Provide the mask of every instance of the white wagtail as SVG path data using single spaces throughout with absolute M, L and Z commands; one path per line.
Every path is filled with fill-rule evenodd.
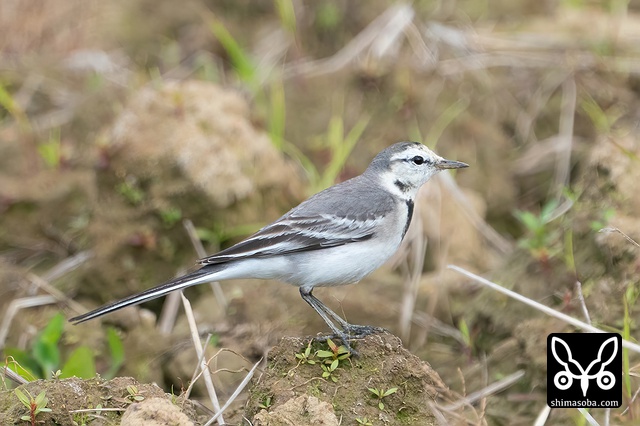
M 276 279 L 298 286 L 302 297 L 323 319 L 332 331 L 350 348 L 348 339 L 362 337 L 382 329 L 374 327 L 349 324 L 312 294 L 315 287 L 345 285 L 357 282 L 381 266 L 397 251 L 412 219 L 415 198 L 420 187 L 440 170 L 466 168 L 467 164 L 442 158 L 420 143 L 414 142 L 399 142 L 385 149 L 376 156 L 363 174 L 333 186 L 316 194 L 243 241 L 208 257 L 199 260 L 200 269 L 150 289 L 71 319 L 75 323 L 86 321 L 125 307 L 158 298 L 170 292 L 206 282 L 233 279 Z

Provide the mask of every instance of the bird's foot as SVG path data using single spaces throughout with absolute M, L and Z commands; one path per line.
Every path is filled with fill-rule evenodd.
M 341 332 L 337 332 L 333 334 L 315 337 L 315 340 L 319 342 L 325 342 L 329 339 L 338 339 L 342 341 L 344 345 L 353 356 L 357 357 L 359 354 L 356 350 L 351 347 L 350 340 L 353 339 L 359 339 L 372 334 L 387 332 L 386 329 L 379 327 L 364 325 L 360 325 L 348 324 Z
M 386 332 L 388 331 L 384 328 L 366 325 L 359 325 L 349 324 L 343 331 L 351 338 L 362 338 L 369 335 L 374 334 Z
M 351 346 L 350 341 L 350 337 L 346 334 L 342 332 L 332 334 L 328 335 L 324 335 L 315 337 L 315 340 L 319 342 L 325 342 L 330 339 L 332 340 L 339 339 L 343 344 L 351 355 L 355 357 L 359 357 L 359 353 Z

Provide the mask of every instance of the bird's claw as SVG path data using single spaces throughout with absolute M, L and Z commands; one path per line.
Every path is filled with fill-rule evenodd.
M 318 336 L 314 339 L 319 342 L 325 342 L 329 339 L 340 339 L 349 352 L 356 357 L 360 354 L 350 345 L 350 340 L 363 338 L 369 335 L 379 333 L 387 332 L 386 329 L 379 327 L 364 325 L 358 325 L 348 324 L 348 326 L 344 328 L 342 332 L 338 332 L 334 334 Z

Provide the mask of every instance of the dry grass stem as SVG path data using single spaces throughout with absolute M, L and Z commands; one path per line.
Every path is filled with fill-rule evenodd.
M 591 325 L 591 319 L 587 308 L 582 290 L 582 286 L 580 281 L 576 281 L 575 285 L 576 291 L 577 296 L 587 324 Z
M 72 414 L 78 413 L 107 412 L 115 412 L 126 411 L 126 408 L 92 408 L 88 409 L 69 410 L 69 413 L 74 413 Z
M 207 257 L 207 254 L 200 240 L 197 235 L 196 229 L 191 220 L 185 219 L 183 223 L 191 242 L 194 247 L 199 258 Z M 215 281 L 210 283 L 214 293 L 216 300 L 223 311 L 226 311 L 228 304 L 226 298 L 219 282 Z
M 552 95 L 567 78 L 566 70 L 560 71 L 549 71 L 540 84 L 536 91 L 531 97 L 531 99 L 525 111 L 520 114 L 516 122 L 516 132 L 521 140 L 528 142 L 536 142 L 532 136 L 532 130 L 539 117 L 548 103 Z M 554 149 L 556 145 L 554 142 Z
M 499 292 L 528 305 L 550 316 L 554 317 L 570 324 L 583 330 L 595 333 L 605 333 L 605 331 L 592 326 L 586 323 L 569 316 L 565 314 L 552 309 L 533 300 L 505 288 L 484 278 L 474 274 L 460 267 L 453 265 L 449 265 L 448 268 L 451 269 Z M 640 345 L 630 342 L 622 338 L 622 346 L 635 352 L 640 353 Z
M 606 227 L 604 228 L 599 230 L 598 232 L 605 233 L 618 233 L 622 235 L 627 241 L 639 248 L 640 248 L 640 244 L 639 244 L 625 233 L 618 228 L 616 227 Z
M 174 327 L 179 309 L 180 305 L 180 294 L 177 292 L 173 292 L 168 294 L 163 304 L 157 326 L 158 329 L 161 334 L 166 335 L 170 334 Z
M 577 91 L 574 76 L 569 76 L 562 85 L 562 100 L 559 127 L 559 140 L 561 149 L 556 157 L 554 181 L 554 185 L 553 189 L 555 198 L 561 199 L 564 189 L 569 185 L 569 175 L 573 142 L 575 111 L 576 113 Z
M 550 414 L 551 410 L 551 408 L 547 405 L 545 405 L 536 418 L 533 424 L 533 426 L 544 426 L 546 423 Z
M 258 361 L 254 365 L 224 405 L 217 414 L 212 417 L 204 426 L 208 426 L 212 424 L 216 419 L 220 418 L 222 414 L 238 396 L 246 386 L 249 382 L 253 376 L 257 367 L 262 362 L 262 358 Z
M 397 4 L 390 7 L 374 20 L 363 30 L 353 38 L 340 50 L 334 55 L 328 58 L 319 60 L 305 60 L 291 64 L 285 67 L 283 74 L 285 79 L 301 75 L 311 77 L 334 73 L 344 68 L 362 55 L 369 47 L 377 57 L 387 53 L 395 40 L 412 22 L 415 13 L 412 7 L 406 4 Z
M 16 314 L 22 309 L 57 303 L 58 299 L 53 296 L 49 295 L 42 295 L 37 296 L 14 299 L 7 308 L 1 325 L 0 326 L 0 350 L 4 348 L 6 339 L 12 322 Z
M 193 388 L 196 382 L 202 375 L 204 370 L 201 367 L 206 352 L 202 350 L 202 353 L 197 361 L 197 365 L 191 378 L 189 385 L 185 391 L 184 394 L 185 399 L 188 399 Z M 210 341 L 211 335 L 210 333 L 206 339 L 203 347 L 206 348 Z M 176 293 L 179 294 L 181 293 Z M 208 367 L 208 362 L 207 365 Z
M 87 312 L 87 309 L 83 305 L 66 296 L 63 292 L 54 287 L 46 280 L 37 275 L 32 273 L 27 273 L 26 277 L 32 284 L 54 297 L 57 301 L 65 304 L 77 313 Z
M 583 408 L 578 408 L 578 410 L 583 416 L 589 425 L 594 426 L 600 426 L 599 424 L 588 411 L 587 409 Z
M 444 405 L 439 405 L 440 409 L 448 412 L 455 411 L 467 405 L 473 405 L 478 401 L 489 396 L 501 391 L 510 386 L 522 378 L 525 374 L 524 370 L 520 370 L 498 381 L 491 384 L 480 390 L 471 393 L 457 401 Z
M 19 385 L 26 384 L 30 382 L 6 366 L 2 366 L 1 369 L 3 385 L 5 389 L 9 389 L 4 379 L 6 378 L 10 380 Z
M 86 250 L 80 252 L 61 261 L 41 276 L 42 280 L 49 282 L 53 281 L 76 269 L 95 256 L 91 250 Z
M 510 253 L 513 249 L 513 244 L 508 241 L 504 238 L 492 227 L 478 215 L 466 196 L 459 187 L 453 178 L 449 173 L 443 173 L 436 176 L 450 192 L 459 206 L 460 206 L 462 211 L 490 245 L 503 254 Z
M 187 298 L 183 294 L 181 290 L 180 293 L 191 333 L 192 340 L 198 357 L 200 360 L 200 366 L 203 372 L 205 384 L 215 411 L 220 414 L 217 420 L 220 425 L 224 425 L 224 419 L 221 414 L 220 410 L 220 406 L 215 389 L 213 385 L 213 381 L 203 356 L 204 350 L 201 344 L 198 330 L 190 303 Z

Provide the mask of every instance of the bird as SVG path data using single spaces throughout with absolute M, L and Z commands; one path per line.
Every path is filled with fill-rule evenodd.
M 384 149 L 376 155 L 362 174 L 332 186 L 310 197 L 272 223 L 236 244 L 197 261 L 199 269 L 142 292 L 108 304 L 69 320 L 76 324 L 93 319 L 131 305 L 136 305 L 197 284 L 234 279 L 275 279 L 298 287 L 302 299 L 318 313 L 335 336 L 341 339 L 350 351 L 354 351 L 349 342 L 383 330 L 375 326 L 350 324 L 312 294 L 316 287 L 338 286 L 356 283 L 384 264 L 399 248 L 412 220 L 415 200 L 419 189 L 433 176 L 442 170 L 466 168 L 469 164 L 442 158 L 420 142 L 398 142 Z

